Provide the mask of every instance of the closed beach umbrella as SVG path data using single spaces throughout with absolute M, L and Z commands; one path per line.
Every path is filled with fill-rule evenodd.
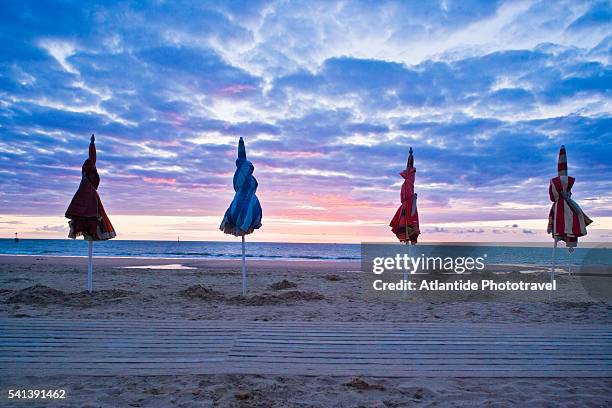
M 554 241 L 553 252 L 553 259 L 551 273 L 551 283 L 554 278 L 556 250 L 558 241 L 564 241 L 571 255 L 573 250 L 577 245 L 578 238 L 587 234 L 586 227 L 593 222 L 582 210 L 578 204 L 571 197 L 571 190 L 575 182 L 575 178 L 568 176 L 567 158 L 565 146 L 561 146 L 557 165 L 558 175 L 551 179 L 549 186 L 549 193 L 550 199 L 553 203 L 549 213 L 547 232 L 552 235 Z
M 404 180 L 400 194 L 401 204 L 390 223 L 391 230 L 401 242 L 405 242 L 408 247 L 408 256 L 410 256 L 410 244 L 416 245 L 418 237 L 420 233 L 417 206 L 417 195 L 414 191 L 414 186 L 416 170 L 414 166 L 414 158 L 412 149 L 410 146 L 406 169 L 400 173 Z M 408 281 L 408 271 L 404 269 L 404 280 Z M 404 296 L 408 292 L 404 290 Z
M 400 199 L 401 197 L 401 204 L 391 221 L 390 226 L 393 232 L 401 242 L 416 244 L 420 233 L 417 206 L 417 195 L 414 191 L 414 186 L 416 170 L 414 163 L 413 151 L 410 147 L 406 169 L 400 173 L 404 180 L 401 190 Z
M 93 245 L 93 241 L 100 241 L 112 239 L 117 235 L 105 211 L 97 189 L 100 183 L 100 178 L 96 166 L 96 155 L 95 138 L 93 134 L 90 139 L 89 152 L 89 156 L 82 165 L 82 177 L 78 189 L 73 198 L 65 214 L 66 218 L 70 219 L 69 224 L 70 229 L 68 237 L 75 239 L 82 235 L 88 242 L 88 283 L 87 288 L 90 293 L 93 289 L 93 265 L 92 261 Z
M 242 237 L 242 274 L 243 278 L 242 295 L 246 296 L 247 284 L 245 249 L 245 235 L 249 234 L 261 227 L 262 209 L 256 194 L 258 183 L 253 175 L 254 167 L 252 163 L 246 159 L 246 151 L 244 142 L 241 136 L 238 146 L 238 157 L 236 161 L 236 170 L 233 179 L 233 187 L 235 191 L 235 196 L 225 214 L 220 226 L 220 228 L 224 233 Z

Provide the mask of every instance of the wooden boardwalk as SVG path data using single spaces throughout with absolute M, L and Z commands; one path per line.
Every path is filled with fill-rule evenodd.
M 344 322 L 239 322 L 175 320 L 77 320 L 0 318 L 0 375 L 158 375 L 231 373 L 309 375 L 360 375 L 397 377 L 612 377 L 612 325 L 574 324 L 483 324 Z

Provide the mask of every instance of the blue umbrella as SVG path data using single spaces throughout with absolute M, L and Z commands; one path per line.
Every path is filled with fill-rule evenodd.
M 249 234 L 261 227 L 262 209 L 256 194 L 258 183 L 253 175 L 254 167 L 252 163 L 246 159 L 246 151 L 244 142 L 241 136 L 238 146 L 238 157 L 236 161 L 236 170 L 233 179 L 233 186 L 235 191 L 235 195 L 229 207 L 226 211 L 222 222 L 220 228 L 224 233 L 242 237 L 242 270 L 243 280 L 242 295 L 246 296 L 247 283 L 245 249 L 245 235 Z

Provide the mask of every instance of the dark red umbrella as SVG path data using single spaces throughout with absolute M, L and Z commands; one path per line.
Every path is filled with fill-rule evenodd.
M 79 236 L 83 236 L 89 243 L 88 284 L 88 291 L 91 292 L 93 284 L 93 268 L 92 261 L 93 241 L 109 240 L 115 237 L 116 233 L 105 211 L 98 193 L 97 189 L 100 183 L 100 178 L 96 166 L 96 157 L 95 138 L 93 134 L 90 139 L 89 152 L 89 157 L 84 162 L 82 166 L 82 176 L 80 184 L 65 214 L 66 218 L 70 219 L 69 223 L 70 231 L 68 236 L 74 240 Z
M 414 163 L 413 151 L 410 147 L 406 169 L 400 173 L 404 180 L 401 190 L 400 199 L 401 197 L 401 204 L 391 221 L 390 226 L 393 232 L 401 242 L 416 244 L 420 233 L 417 206 L 417 195 L 414 191 L 414 186 L 416 170 Z

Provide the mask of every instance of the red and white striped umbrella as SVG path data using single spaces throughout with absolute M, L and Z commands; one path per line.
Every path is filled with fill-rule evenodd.
M 561 146 L 557 166 L 558 172 L 558 176 L 551 179 L 549 186 L 549 194 L 550 198 L 553 203 L 549 214 L 548 227 L 547 232 L 557 241 L 564 241 L 567 247 L 576 247 L 578 238 L 587 234 L 586 227 L 593 222 L 582 210 L 578 204 L 571 197 L 571 190 L 575 182 L 575 178 L 568 176 L 567 158 L 565 146 Z

